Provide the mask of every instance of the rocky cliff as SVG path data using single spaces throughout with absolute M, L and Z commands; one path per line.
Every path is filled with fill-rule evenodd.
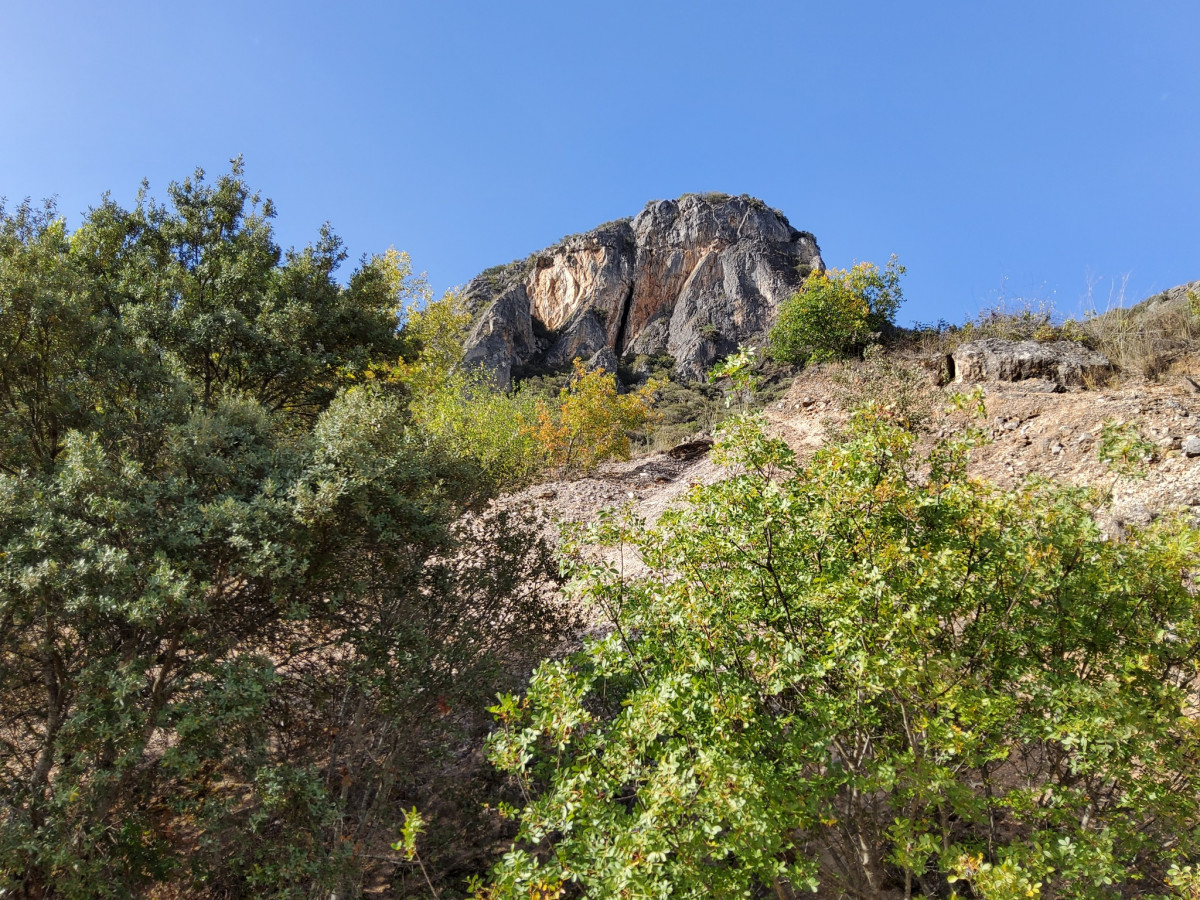
M 797 290 L 810 272 L 824 268 L 816 241 L 811 233 L 797 231 L 780 212 L 751 197 L 705 194 L 649 203 L 635 218 L 608 223 L 508 265 L 487 270 L 467 284 L 464 293 L 476 317 L 465 355 L 466 364 L 488 368 L 503 387 L 509 384 L 514 368 L 533 365 L 558 367 L 608 348 L 618 356 L 670 354 L 681 376 L 700 379 L 713 363 L 741 344 L 761 341 L 774 320 L 779 303 Z

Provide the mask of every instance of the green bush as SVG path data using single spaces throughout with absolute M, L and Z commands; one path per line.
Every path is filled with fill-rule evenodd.
M 1158 457 L 1158 447 L 1144 438 L 1135 424 L 1110 419 L 1103 424 L 1097 448 L 1098 458 L 1119 474 L 1136 477 L 1144 477 L 1147 473 L 1147 465 Z
M 525 792 L 519 838 L 479 895 L 490 897 L 792 897 L 818 888 L 824 896 L 1028 897 L 1112 898 L 1196 883 L 1189 869 L 1200 856 L 1200 737 L 1193 689 L 1200 605 L 1187 580 L 1200 564 L 1200 532 L 1176 518 L 1109 541 L 1094 522 L 1091 495 L 1034 481 L 1008 492 L 966 476 L 970 436 L 944 440 L 930 451 L 881 411 L 868 408 L 855 417 L 845 442 L 826 447 L 805 467 L 749 418 L 734 419 L 725 430 L 717 452 L 738 474 L 692 491 L 688 505 L 665 514 L 656 527 L 614 519 L 581 536 L 577 551 L 598 539 L 633 552 L 647 569 L 632 579 L 605 557 L 572 555 L 577 588 L 609 625 L 573 656 L 541 665 L 523 698 L 502 697 L 490 756 Z
M 848 270 L 832 270 L 810 274 L 802 289 L 781 305 L 778 320 L 769 336 L 771 354 L 777 361 L 791 363 L 821 362 L 860 353 L 876 334 L 894 322 L 895 314 L 903 298 L 899 282 L 906 269 L 892 256 L 882 273 L 873 263 L 859 263 Z
M 472 320 L 461 295 L 448 291 L 440 300 L 408 305 L 400 335 L 405 354 L 397 363 L 382 363 L 363 373 L 372 380 L 402 385 L 409 398 L 409 410 L 416 426 L 448 456 L 468 461 L 485 494 L 513 488 L 527 481 L 546 465 L 546 456 L 531 433 L 537 418 L 536 397 L 530 390 L 499 391 L 486 372 L 458 367 Z
M 464 428 L 498 432 L 501 417 L 476 393 L 456 416 L 438 417 L 437 395 L 414 389 L 423 376 L 449 364 L 460 317 L 450 303 L 414 312 L 427 293 L 401 253 L 367 259 L 343 286 L 335 273 L 345 253 L 327 229 L 314 246 L 285 254 L 275 243 L 269 203 L 258 203 L 236 166 L 211 184 L 200 175 L 171 186 L 165 206 L 142 196 L 133 210 L 105 201 L 71 234 L 51 208 L 0 212 L 0 557 L 0 896 L 29 898 L 236 897 L 275 898 L 348 897 L 395 867 L 385 848 L 420 791 L 434 792 L 461 845 L 490 846 L 465 815 L 488 790 L 445 759 L 467 740 L 486 699 L 548 650 L 563 619 L 543 586 L 554 574 L 538 528 L 518 514 L 473 515 L 493 492 L 487 444 Z M 431 845 L 428 857 L 444 872 L 448 853 Z M 396 337 L 397 315 L 409 305 L 406 335 Z M 478 786 L 469 805 L 462 782 Z
M 537 420 L 537 400 L 531 393 L 520 388 L 508 392 L 498 391 L 487 378 L 477 374 L 455 371 L 444 374 L 411 400 L 410 407 L 417 426 L 427 433 L 453 457 L 470 460 L 477 475 L 484 480 L 485 493 L 513 488 L 525 483 L 547 465 L 547 456 L 533 433 Z

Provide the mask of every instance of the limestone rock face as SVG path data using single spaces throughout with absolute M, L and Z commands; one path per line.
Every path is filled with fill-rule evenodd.
M 955 349 L 951 355 L 952 372 L 956 383 L 995 381 L 1011 382 L 1033 380 L 1064 387 L 1082 386 L 1086 377 L 1097 377 L 1108 371 L 1110 364 L 1106 357 L 1072 341 L 1043 342 L 984 339 L 967 343 Z
M 477 316 L 465 355 L 465 364 L 486 367 L 501 385 L 508 385 L 514 368 L 527 365 L 564 366 L 576 357 L 586 359 L 606 347 L 616 354 L 672 355 L 681 376 L 699 379 L 716 360 L 744 344 L 761 340 L 774 321 L 780 303 L 801 287 L 808 274 L 824 268 L 814 236 L 794 229 L 781 213 L 752 198 L 723 195 L 686 195 L 680 199 L 652 202 L 633 220 L 621 220 L 569 238 L 522 261 L 485 272 L 468 283 L 464 294 Z

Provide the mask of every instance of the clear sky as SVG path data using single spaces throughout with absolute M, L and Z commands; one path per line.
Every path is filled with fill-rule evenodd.
M 900 321 L 962 318 L 1003 297 L 1053 301 L 1062 313 L 1076 313 L 1089 290 L 1101 309 L 1124 278 L 1129 302 L 1200 275 L 1200 3 L 1190 0 L 991 2 L 621 2 L 191 2 L 0 2 L 0 194 L 12 201 L 56 195 L 72 226 L 106 189 L 128 204 L 144 176 L 156 194 L 200 165 L 214 175 L 243 153 L 250 182 L 278 205 L 277 231 L 284 246 L 307 244 L 328 219 L 355 257 L 395 246 L 408 252 L 438 290 L 609 219 L 636 213 L 647 201 L 703 191 L 754 194 L 785 213 L 795 227 L 814 232 L 829 266 L 898 255 L 909 271 Z

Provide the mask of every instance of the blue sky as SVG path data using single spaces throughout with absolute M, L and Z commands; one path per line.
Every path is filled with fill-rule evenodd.
M 1100 308 L 1125 284 L 1129 302 L 1200 275 L 1200 2 L 804 2 L 404 3 L 1 3 L 0 20 L 0 194 L 12 201 L 56 195 L 72 226 L 106 189 L 128 204 L 145 176 L 156 194 L 200 165 L 215 174 L 243 153 L 250 182 L 277 203 L 280 242 L 302 246 L 329 219 L 354 257 L 396 245 L 441 289 L 604 221 L 637 212 L 647 201 L 699 190 L 754 194 L 786 213 L 794 227 L 814 232 L 829 266 L 898 255 L 909 270 L 900 320 L 961 319 L 1000 299 L 1052 301 L 1062 313 L 1078 313 L 1089 291 Z

